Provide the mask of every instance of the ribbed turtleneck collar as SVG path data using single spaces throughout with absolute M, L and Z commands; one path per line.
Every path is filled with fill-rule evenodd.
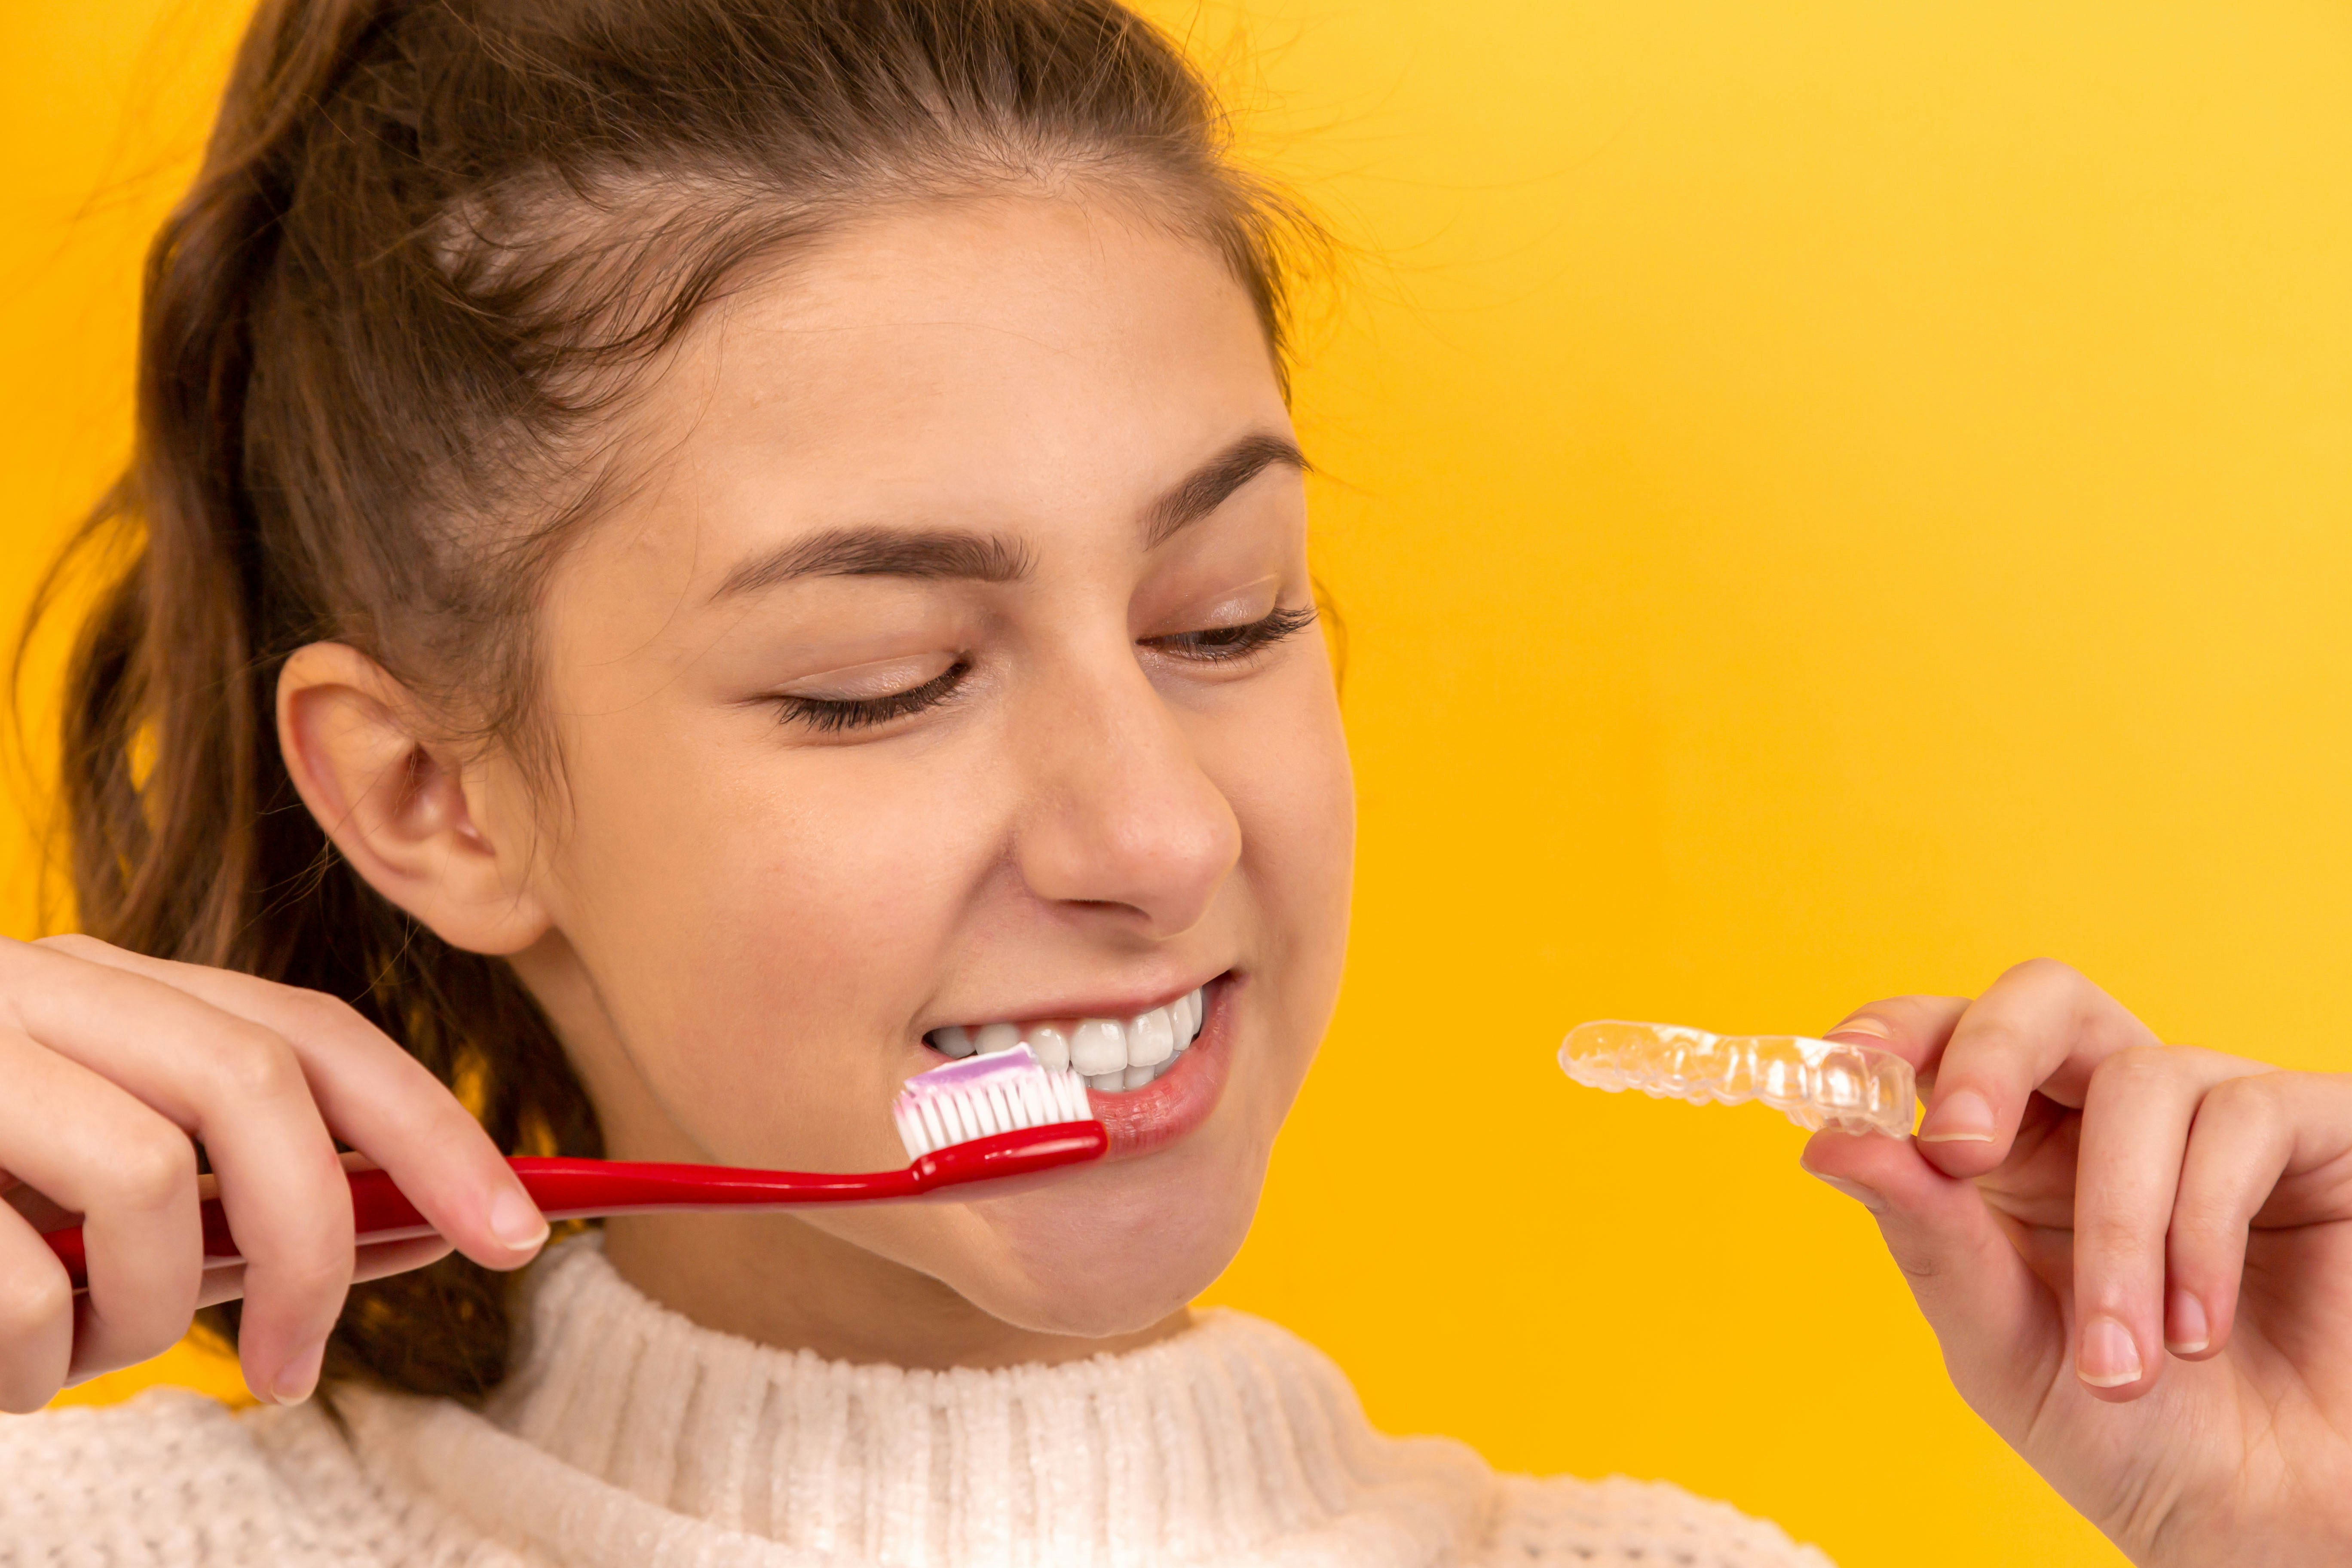
M 481 1416 L 450 1405 L 376 1397 L 352 1409 L 353 1440 L 476 1531 L 560 1563 L 997 1565 L 1200 1562 L 1407 1565 L 1451 1561 L 1486 1534 L 1494 1481 L 1478 1458 L 1452 1442 L 1385 1438 L 1370 1428 L 1345 1378 L 1318 1352 L 1273 1325 L 1234 1312 L 1207 1312 L 1185 1331 L 1139 1350 L 1060 1365 L 929 1372 L 830 1362 L 709 1331 L 652 1302 L 617 1277 L 592 1237 L 563 1246 L 533 1269 L 520 1369 Z

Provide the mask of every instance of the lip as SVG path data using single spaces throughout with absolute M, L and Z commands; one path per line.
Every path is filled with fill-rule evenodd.
M 1088 1104 L 1109 1135 L 1106 1163 L 1141 1157 L 1178 1142 L 1200 1126 L 1213 1110 L 1230 1077 L 1233 999 L 1240 977 L 1227 973 L 1209 982 L 1203 988 L 1204 1022 L 1199 1035 L 1171 1068 L 1142 1089 L 1109 1093 L 1088 1090 Z

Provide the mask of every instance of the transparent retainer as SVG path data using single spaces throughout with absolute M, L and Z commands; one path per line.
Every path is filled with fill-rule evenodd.
M 1890 1051 L 1791 1036 L 1718 1036 L 1686 1026 L 1601 1019 L 1579 1025 L 1569 1033 L 1558 1055 L 1561 1068 L 1577 1083 L 1612 1092 L 1633 1089 L 1658 1099 L 1677 1099 L 1695 1104 L 1762 1101 L 1809 1131 L 1830 1127 L 1851 1132 L 1876 1131 L 1898 1138 L 1909 1136 L 1915 1112 L 1916 1081 L 1911 1065 Z

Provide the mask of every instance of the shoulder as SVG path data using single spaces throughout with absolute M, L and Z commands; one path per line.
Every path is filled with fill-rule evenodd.
M 214 1400 L 183 1390 L 158 1387 L 118 1406 L 62 1408 L 0 1421 L 0 1568 L 84 1561 L 133 1568 L 194 1568 L 266 1563 L 289 1568 L 370 1568 L 396 1559 L 383 1554 L 383 1532 L 368 1525 L 381 1511 L 328 1417 L 313 1406 L 235 1414 Z
M 1778 1525 L 1743 1514 L 1727 1503 L 1696 1497 L 1666 1482 L 1639 1482 L 1618 1475 L 1600 1480 L 1498 1475 L 1490 1560 L 1494 1563 L 1602 1565 L 1670 1563 L 1696 1568 L 1834 1568 L 1830 1559 L 1816 1547 L 1794 1542 Z

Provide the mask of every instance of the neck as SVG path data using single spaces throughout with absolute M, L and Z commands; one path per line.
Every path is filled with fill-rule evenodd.
M 1138 1332 L 1100 1338 L 1035 1331 L 994 1318 L 938 1280 L 784 1214 L 744 1215 L 716 1213 L 623 1216 L 605 1221 L 604 1255 L 617 1272 L 640 1292 L 701 1326 L 782 1350 L 806 1350 L 828 1360 L 932 1370 L 1060 1363 L 1137 1348 L 1178 1333 L 1190 1321 L 1182 1310 Z

